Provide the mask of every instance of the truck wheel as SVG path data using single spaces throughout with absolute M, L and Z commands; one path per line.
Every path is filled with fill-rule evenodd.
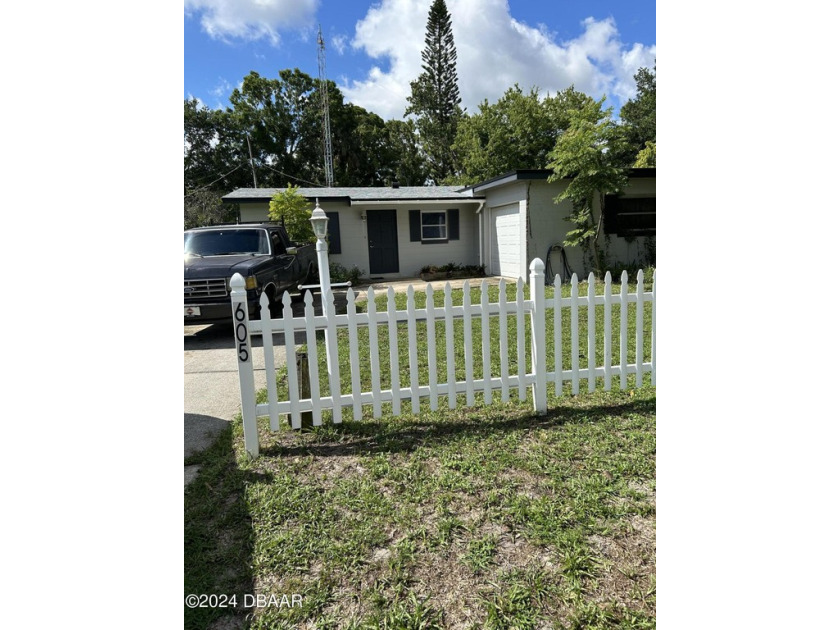
M 276 296 L 275 291 L 270 289 L 266 293 L 269 299 L 269 312 L 272 318 L 276 318 L 280 316 L 282 311 L 282 303 L 278 300 Z

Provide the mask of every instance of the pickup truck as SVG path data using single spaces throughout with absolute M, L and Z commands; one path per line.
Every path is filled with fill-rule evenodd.
M 317 262 L 314 244 L 299 244 L 291 241 L 283 225 L 279 223 L 242 223 L 244 224 L 212 226 L 191 229 L 184 232 L 184 324 L 226 322 L 232 319 L 230 296 L 230 278 L 238 272 L 246 279 L 247 299 L 250 319 L 259 319 L 259 300 L 262 293 L 267 293 L 273 312 L 286 291 L 297 292 L 297 286 L 317 279 Z

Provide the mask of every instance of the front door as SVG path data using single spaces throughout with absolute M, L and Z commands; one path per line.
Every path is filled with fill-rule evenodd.
M 399 273 L 397 231 L 397 223 L 396 210 L 367 210 L 367 219 L 369 254 L 370 270 L 371 275 L 387 273 Z

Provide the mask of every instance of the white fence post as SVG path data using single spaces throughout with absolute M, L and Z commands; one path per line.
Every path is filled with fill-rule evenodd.
M 506 289 L 505 281 L 502 277 L 499 282 L 499 335 L 501 382 L 501 398 L 502 402 L 508 402 L 509 398 L 509 362 L 508 339 L 508 317 Z
M 397 416 L 401 414 L 401 395 L 400 372 L 397 328 L 398 326 L 396 314 L 395 293 L 393 286 L 389 286 L 387 294 L 388 330 L 388 334 L 390 354 L 390 380 L 392 400 L 391 409 L 391 414 Z
M 273 342 L 269 301 L 267 294 L 263 293 L 260 298 L 260 322 L 262 339 L 271 341 L 263 343 L 265 370 L 267 378 L 267 395 L 269 407 L 270 427 L 272 431 L 279 431 L 278 397 L 277 384 L 276 378 L 271 378 L 270 375 L 276 375 Z
M 352 288 L 348 288 L 346 297 L 347 303 L 347 309 L 349 345 L 350 357 L 354 358 L 359 357 L 358 330 L 358 325 L 356 319 L 355 295 Z M 359 370 L 359 364 L 357 360 L 351 360 L 350 364 L 351 372 L 351 387 L 353 398 L 353 416 L 354 420 L 361 420 L 362 416 L 361 395 L 361 376 Z
M 571 280 L 571 310 L 570 314 L 571 328 L 571 367 L 572 373 L 571 377 L 572 387 L 572 395 L 579 395 L 579 340 L 578 333 L 579 311 L 579 302 L 578 298 L 579 288 L 577 274 L 573 272 Z
M 596 341 L 595 320 L 595 277 L 594 272 L 590 272 L 587 281 L 587 337 L 588 335 L 587 347 L 588 391 L 591 393 L 595 391 L 595 384 L 596 354 L 595 345 Z
M 416 415 L 420 412 L 419 389 L 418 358 L 417 341 L 417 324 L 416 313 L 415 294 L 413 285 L 409 285 L 407 289 L 408 336 L 409 346 L 409 376 L 411 395 L 411 403 L 412 413 Z
M 436 322 L 434 314 L 434 292 L 431 284 L 427 284 L 426 289 L 426 306 L 427 318 L 426 322 L 427 332 L 427 343 L 428 365 L 430 396 L 430 409 L 435 412 L 438 407 L 438 396 L 436 338 Z
M 466 390 L 467 406 L 472 407 L 475 403 L 473 357 L 472 326 L 471 295 L 470 290 L 469 281 L 465 280 L 462 287 L 463 299 L 463 325 L 465 368 Z
M 544 277 L 545 265 L 541 259 L 537 258 L 530 263 L 530 288 L 531 298 L 534 304 L 531 323 L 532 332 L 532 365 L 535 376 L 535 381 L 533 387 L 533 402 L 535 411 L 541 415 L 547 413 L 546 347 L 545 314 L 545 296 Z
M 316 329 L 314 323 L 315 314 L 313 293 L 307 290 L 304 299 L 304 315 L 306 322 L 306 342 L 308 351 L 308 355 L 310 386 L 310 396 L 312 403 L 312 410 L 313 426 L 320 426 L 322 422 L 320 395 L 319 362 Z
M 371 375 L 371 386 L 373 398 L 373 417 L 378 420 L 381 416 L 381 388 L 380 369 L 379 348 L 377 315 L 374 289 L 369 287 L 367 295 L 369 344 Z
M 604 366 L 605 370 L 604 383 L 604 387 L 605 391 L 610 391 L 612 387 L 612 324 L 611 320 L 612 316 L 612 280 L 611 273 L 607 270 L 604 281 L 604 315 L 603 319 L 604 335 Z
M 342 417 L 339 365 L 338 357 L 336 316 L 334 298 L 332 289 L 327 287 L 327 296 L 322 295 L 322 300 L 326 298 L 326 303 L 323 308 L 324 314 L 327 318 L 327 328 L 328 334 L 325 338 L 327 348 L 329 386 L 332 399 L 332 417 L 333 423 L 342 423 Z
M 636 308 L 636 341 L 635 345 L 636 365 L 636 387 L 641 389 L 643 374 L 644 352 L 643 334 L 644 314 L 643 280 L 644 281 L 643 271 L 639 269 L 637 275 Z
M 525 400 L 525 384 L 526 366 L 524 346 L 525 335 L 524 318 L 524 282 L 521 277 L 517 279 L 516 300 L 517 360 L 518 376 L 518 394 L 520 402 Z
M 290 418 L 293 429 L 301 429 L 300 399 L 300 390 L 296 366 L 297 362 L 294 327 L 294 315 L 292 311 L 291 298 L 287 290 L 283 295 L 282 299 L 283 315 L 282 319 L 286 354 L 287 378 L 290 406 Z M 272 377 L 267 374 L 267 379 Z
M 652 310 L 651 339 L 651 385 L 656 387 L 656 271 L 655 269 L 653 275 L 652 298 Z
M 246 451 L 253 459 L 259 455 L 259 446 L 256 419 L 256 406 L 255 389 L 249 327 L 249 319 L 245 278 L 237 272 L 230 280 L 232 309 L 234 326 L 235 344 L 237 354 L 243 424 Z

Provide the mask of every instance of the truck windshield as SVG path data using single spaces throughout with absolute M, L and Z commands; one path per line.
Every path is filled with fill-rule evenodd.
M 184 233 L 184 255 L 213 256 L 255 254 L 266 255 L 270 253 L 268 238 L 265 230 L 253 229 L 221 229 Z

